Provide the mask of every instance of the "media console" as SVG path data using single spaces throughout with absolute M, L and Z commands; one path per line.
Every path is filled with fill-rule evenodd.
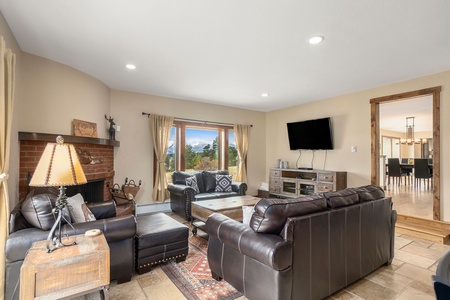
M 342 172 L 318 170 L 292 169 L 287 169 L 273 168 L 270 170 L 269 187 L 269 191 L 271 195 L 283 197 L 297 197 L 303 195 L 307 195 L 315 193 L 334 191 L 344 189 L 347 187 L 347 172 Z

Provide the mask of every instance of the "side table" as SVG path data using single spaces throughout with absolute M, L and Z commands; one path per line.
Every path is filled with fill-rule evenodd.
M 21 268 L 20 281 L 20 299 L 58 299 L 71 298 L 97 291 L 103 291 L 104 295 L 104 299 L 109 299 L 110 267 L 110 254 L 109 247 L 103 234 L 91 237 L 83 235 L 79 235 L 63 238 L 66 244 L 75 240 L 77 244 L 72 246 L 62 247 L 50 253 L 47 253 L 45 241 L 34 242 L 27 255 Z

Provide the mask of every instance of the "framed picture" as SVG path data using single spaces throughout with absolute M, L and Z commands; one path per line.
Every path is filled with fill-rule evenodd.
M 96 138 L 98 137 L 97 132 L 97 127 L 96 123 L 89 122 L 75 119 L 73 119 L 73 131 L 75 136 L 89 137 Z

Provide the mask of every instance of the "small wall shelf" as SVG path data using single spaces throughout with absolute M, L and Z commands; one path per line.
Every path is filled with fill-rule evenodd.
M 106 139 L 98 138 L 83 137 L 70 135 L 61 135 L 64 139 L 64 141 L 68 143 L 81 144 L 107 145 L 108 146 L 120 147 L 120 142 L 118 141 Z M 38 133 L 28 132 L 19 132 L 19 140 L 28 141 L 56 142 L 56 138 L 59 134 Z

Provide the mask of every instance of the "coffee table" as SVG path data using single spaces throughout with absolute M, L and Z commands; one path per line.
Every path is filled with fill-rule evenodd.
M 224 198 L 220 198 L 211 200 L 196 201 L 191 204 L 192 225 L 193 227 L 192 232 L 195 236 L 197 233 L 197 229 L 204 230 L 205 223 L 208 217 L 214 213 L 219 213 L 241 222 L 243 217 L 242 212 L 242 206 L 253 206 L 262 198 L 251 196 L 245 195 L 247 196 L 240 196 Z

